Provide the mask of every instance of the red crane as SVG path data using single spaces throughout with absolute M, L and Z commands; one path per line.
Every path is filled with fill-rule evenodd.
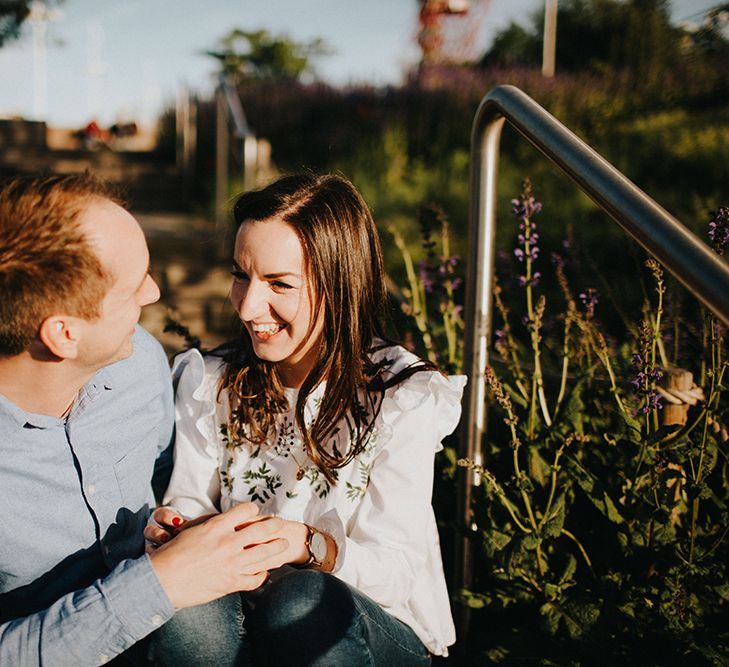
M 426 65 L 449 63 L 462 63 L 473 59 L 476 54 L 473 53 L 475 39 L 486 12 L 490 4 L 490 0 L 418 0 L 420 5 L 418 41 L 422 51 L 421 64 Z

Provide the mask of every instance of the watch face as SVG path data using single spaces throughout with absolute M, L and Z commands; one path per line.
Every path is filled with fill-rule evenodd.
M 322 534 L 316 531 L 311 538 L 310 545 L 312 553 L 316 559 L 321 562 L 326 558 L 327 552 L 327 545 L 326 540 Z

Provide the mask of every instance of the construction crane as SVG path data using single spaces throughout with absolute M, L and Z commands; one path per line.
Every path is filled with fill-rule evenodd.
M 479 29 L 490 4 L 490 0 L 418 0 L 420 5 L 419 20 L 419 29 L 417 39 L 422 52 L 421 65 L 425 66 L 441 64 L 460 64 L 471 61 L 475 58 L 474 47 Z

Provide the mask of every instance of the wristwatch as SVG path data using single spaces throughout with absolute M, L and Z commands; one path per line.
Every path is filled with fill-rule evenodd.
M 308 560 L 303 565 L 303 567 L 313 566 L 321 568 L 327 555 L 328 549 L 327 541 L 321 532 L 307 524 L 306 526 L 308 531 L 307 538 L 305 543 L 309 556 Z

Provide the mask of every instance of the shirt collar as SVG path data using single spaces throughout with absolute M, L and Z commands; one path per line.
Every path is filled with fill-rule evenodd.
M 86 404 L 94 401 L 105 392 L 113 389 L 113 376 L 106 368 L 102 368 L 82 387 L 75 401 L 67 418 L 27 412 L 14 404 L 4 395 L 0 394 L 0 414 L 5 414 L 23 428 L 38 428 L 43 429 L 52 428 L 65 423 L 67 419 L 71 420 L 83 412 Z
M 28 412 L 24 411 L 13 403 L 3 395 L 0 395 L 0 413 L 8 416 L 22 428 L 39 428 L 43 429 L 50 428 L 63 424 L 63 418 Z

